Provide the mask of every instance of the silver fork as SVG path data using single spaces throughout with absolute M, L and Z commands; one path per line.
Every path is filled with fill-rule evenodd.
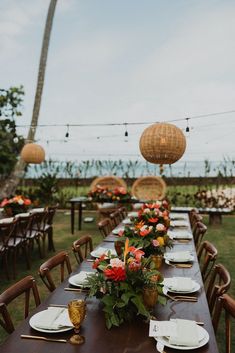
M 157 349 L 159 353 L 166 353 L 164 350 L 164 344 L 162 342 L 158 341 L 157 340 L 156 349 Z

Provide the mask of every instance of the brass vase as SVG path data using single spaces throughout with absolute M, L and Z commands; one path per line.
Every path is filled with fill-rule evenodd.
M 163 259 L 163 255 L 152 255 L 151 258 L 152 264 L 153 262 L 155 266 L 155 270 L 156 268 L 157 270 L 161 267 Z
M 143 290 L 143 300 L 144 304 L 147 309 L 151 309 L 156 305 L 158 297 L 158 292 L 156 288 L 150 287 L 144 287 Z

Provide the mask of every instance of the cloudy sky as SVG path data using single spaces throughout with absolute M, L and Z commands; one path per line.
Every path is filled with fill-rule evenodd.
M 183 161 L 211 159 L 218 160 L 224 156 L 235 157 L 234 133 L 235 129 L 235 112 L 226 114 L 209 115 L 215 113 L 235 111 L 235 0 L 58 0 L 53 26 L 48 58 L 47 70 L 39 121 L 39 125 L 64 125 L 38 127 L 36 137 L 38 142 L 45 147 L 47 157 L 64 160 L 81 160 L 91 158 L 105 159 L 110 158 L 142 158 L 139 151 L 138 142 L 142 132 L 150 123 L 162 121 L 172 122 L 185 132 L 188 117 L 190 132 L 187 136 L 187 149 Z M 0 76 L 1 88 L 23 85 L 25 90 L 23 116 L 17 120 L 17 125 L 29 125 L 31 119 L 42 39 L 49 0 L 0 0 Z M 120 123 L 116 126 L 86 127 L 72 124 Z M 26 137 L 28 126 L 18 129 Z M 126 130 L 125 123 L 127 123 L 128 139 L 124 135 Z M 70 138 L 64 139 L 68 128 Z

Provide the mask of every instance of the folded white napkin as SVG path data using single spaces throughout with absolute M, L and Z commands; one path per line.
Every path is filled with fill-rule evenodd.
M 189 231 L 185 230 L 168 230 L 167 234 L 168 234 L 171 239 L 192 239 L 192 235 Z
M 176 336 L 174 332 L 170 334 L 169 343 L 172 345 L 178 345 L 192 347 L 196 346 L 195 347 L 199 345 L 199 338 L 197 326 L 195 322 L 195 321 L 179 319 L 176 319 L 171 321 L 177 322 L 176 323 Z
M 193 260 L 193 257 L 189 251 L 181 251 L 177 252 L 169 252 L 165 253 L 165 258 L 169 260 L 170 261 L 189 261 Z
M 125 224 L 132 224 L 132 222 L 130 218 L 127 218 L 122 221 L 124 225 Z
M 112 230 L 112 233 L 116 235 L 120 234 L 119 233 L 119 231 L 124 231 L 124 228 L 122 227 L 118 227 L 120 228 L 116 228 Z
M 16 217 L 27 217 L 31 214 L 28 212 L 26 213 L 20 213 L 15 216 Z
M 11 223 L 13 221 L 14 217 L 10 217 L 8 218 L 4 218 L 0 220 L 0 223 Z
M 128 213 L 128 217 L 137 217 L 138 216 L 138 212 L 133 211 Z
M 188 218 L 187 214 L 173 213 L 171 211 L 170 215 L 170 219 L 173 220 L 187 220 L 187 216 Z
M 188 225 L 189 225 L 187 221 L 183 220 L 171 220 L 170 225 L 170 226 L 175 227 L 188 227 Z
M 110 249 L 102 247 L 100 247 L 91 252 L 91 255 L 94 256 L 100 257 L 101 255 L 106 254 L 109 252 L 112 254 L 110 255 L 117 255 L 116 251 L 114 249 Z
M 73 327 L 73 326 L 69 318 L 68 312 L 67 308 L 50 307 L 46 310 L 42 311 L 38 317 L 36 322 L 34 322 L 35 327 L 47 330 L 57 330 L 63 327 Z
M 31 213 L 43 212 L 44 210 L 44 208 L 32 208 L 34 209 L 30 210 L 30 214 Z
M 86 284 L 87 276 L 93 272 L 82 271 L 80 272 L 76 275 L 73 276 L 73 282 L 77 284 L 78 285 L 84 285 Z
M 171 278 L 164 278 L 164 285 L 170 289 L 170 290 L 180 292 L 180 291 L 184 292 L 193 290 L 194 286 L 194 282 L 191 278 L 185 277 L 173 277 Z

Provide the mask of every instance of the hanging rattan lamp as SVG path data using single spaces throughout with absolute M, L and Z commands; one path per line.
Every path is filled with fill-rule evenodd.
M 184 135 L 180 129 L 173 124 L 165 123 L 157 123 L 152 125 L 145 129 L 141 136 L 139 144 L 141 153 L 146 160 L 151 163 L 158 164 L 172 164 L 179 160 L 185 152 L 186 146 L 186 140 Z
M 39 145 L 34 143 L 26 143 L 21 152 L 21 156 L 25 163 L 39 164 L 42 163 L 45 159 L 45 152 L 43 148 Z

